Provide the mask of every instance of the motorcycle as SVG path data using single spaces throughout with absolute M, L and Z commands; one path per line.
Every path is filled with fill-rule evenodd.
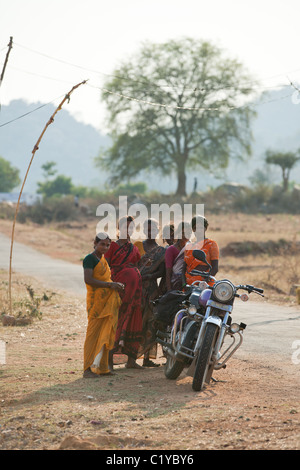
M 243 341 L 243 332 L 247 325 L 243 323 L 232 323 L 231 315 L 235 298 L 239 298 L 243 301 L 248 301 L 250 292 L 263 296 L 263 289 L 257 288 L 251 285 L 235 285 L 230 281 L 226 279 L 218 281 L 210 274 L 211 266 L 206 259 L 205 253 L 200 250 L 193 250 L 193 256 L 200 261 L 208 266 L 209 271 L 201 271 L 194 269 L 190 274 L 203 277 L 204 281 L 196 281 L 187 287 L 186 297 L 182 300 L 180 308 L 175 315 L 172 325 L 163 331 L 157 331 L 157 340 L 162 346 L 163 351 L 167 359 L 165 366 L 165 376 L 171 380 L 177 379 L 184 368 L 188 368 L 187 375 L 193 377 L 192 388 L 196 391 L 201 391 L 205 384 L 209 384 L 214 370 L 219 370 L 226 367 L 228 361 L 241 345 Z M 231 344 L 225 346 L 226 338 L 231 338 Z M 239 294 L 238 290 L 245 290 L 248 294 Z

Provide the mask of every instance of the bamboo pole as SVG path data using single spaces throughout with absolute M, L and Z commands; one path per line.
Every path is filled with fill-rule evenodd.
M 9 275 L 9 305 L 11 315 L 12 313 L 12 299 L 11 290 L 12 268 L 12 258 L 14 237 L 16 220 L 19 208 L 21 197 L 26 180 L 35 154 L 39 147 L 39 145 L 48 127 L 54 120 L 54 118 L 58 111 L 60 111 L 65 101 L 70 101 L 70 96 L 74 90 L 78 88 L 81 85 L 86 83 L 86 79 L 73 87 L 65 96 L 54 112 L 51 116 L 44 128 L 34 147 L 32 151 L 32 156 L 27 169 L 21 188 L 18 199 L 15 213 L 13 222 L 11 240 L 10 254 Z

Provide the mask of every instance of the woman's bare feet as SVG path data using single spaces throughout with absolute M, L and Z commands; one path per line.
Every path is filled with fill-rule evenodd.
M 108 365 L 111 372 L 113 371 L 113 353 L 111 350 L 109 353 Z
M 128 362 L 127 360 L 126 368 L 141 369 L 143 369 L 143 367 L 136 363 L 136 361 L 132 358 L 128 357 Z
M 92 372 L 90 368 L 89 368 L 85 370 L 83 374 L 83 378 L 99 378 L 99 375 L 93 372 Z

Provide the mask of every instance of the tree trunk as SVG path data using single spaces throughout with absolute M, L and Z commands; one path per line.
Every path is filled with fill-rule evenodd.
M 284 169 L 282 169 L 283 183 L 283 192 L 287 192 L 289 183 L 289 171 Z
M 178 166 L 177 175 L 177 186 L 176 195 L 179 196 L 186 196 L 186 182 L 185 165 L 181 165 L 180 168 Z

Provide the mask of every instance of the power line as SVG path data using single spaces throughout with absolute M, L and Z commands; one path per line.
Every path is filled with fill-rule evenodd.
M 89 86 L 103 91 L 106 93 L 115 95 L 128 100 L 139 102 L 153 106 L 183 110 L 198 110 L 215 111 L 219 111 L 223 108 L 219 107 L 185 107 L 181 106 L 169 105 L 149 101 L 128 96 L 121 93 L 111 91 L 105 88 L 91 85 L 87 85 Z M 293 95 L 291 94 L 282 97 L 273 99 L 260 103 L 256 103 L 255 106 L 259 104 L 266 104 L 272 102 L 279 101 L 289 97 Z M 230 111 L 230 110 L 241 109 L 246 106 L 249 106 L 249 104 L 238 106 L 227 106 L 226 109 Z M 251 104 L 254 105 L 254 103 Z
M 43 104 L 32 110 L 17 117 L 9 121 L 2 124 L 0 124 L 0 127 L 3 127 L 18 120 L 31 114 L 39 110 L 40 109 L 49 105 L 56 101 L 58 99 L 65 95 L 60 95 L 62 96 L 58 97 L 51 101 L 47 103 Z
M 89 87 L 103 91 L 103 92 L 118 96 L 127 100 L 138 102 L 152 106 L 172 109 L 187 110 L 220 111 L 223 107 L 211 106 L 203 107 L 189 107 L 172 105 L 168 105 L 151 101 L 144 99 L 139 99 L 123 93 L 115 92 L 103 87 L 93 85 L 86 83 Z M 20 47 L 53 60 L 88 71 L 92 71 L 94 73 L 120 78 L 127 80 L 131 80 L 131 77 L 122 77 L 114 75 L 105 74 L 102 72 L 93 70 L 59 59 L 53 57 L 18 44 L 13 43 Z M 32 110 L 7 122 L 0 125 L 1 128 L 36 111 L 54 102 L 57 98 Z M 47 76 L 43 76 L 30 71 L 26 71 L 15 68 L 16 70 L 46 79 L 59 81 L 61 82 L 68 83 L 66 81 Z M 291 94 L 282 97 L 269 100 L 259 103 L 254 104 L 256 105 L 265 104 L 284 99 L 293 95 Z M 245 104 L 240 106 L 229 106 L 225 109 L 229 111 L 236 109 L 241 109 L 250 104 Z M 272 89 L 285 86 L 286 85 L 278 85 L 275 87 L 268 87 L 264 89 Z M 217 88 L 211 90 L 213 91 L 221 91 L 227 88 Z M 188 90 L 199 91 L 204 91 L 203 89 L 193 88 Z M 151 84 L 147 81 L 147 85 L 159 87 L 159 85 Z M 291 81 L 289 86 L 294 86 Z M 137 81 L 141 84 L 145 82 Z M 248 82 L 249 84 L 254 82 Z
M 124 76 L 116 74 L 109 74 L 102 71 L 97 70 L 90 68 L 84 67 L 80 65 L 69 62 L 35 50 L 14 42 L 14 45 L 29 51 L 47 58 L 51 60 L 59 62 L 72 67 L 78 68 L 82 70 L 109 77 L 130 81 L 137 83 L 140 83 L 148 87 L 165 88 L 179 88 L 181 85 L 175 85 L 159 84 L 151 83 L 145 78 L 139 79 L 133 78 L 129 76 Z M 258 85 L 257 81 L 249 81 L 241 82 L 240 86 L 247 87 L 245 86 L 255 85 L 254 88 L 258 88 L 271 89 L 279 87 L 283 85 L 278 85 L 271 87 L 267 87 L 262 85 Z M 212 88 L 211 91 L 217 91 L 228 90 L 234 88 L 231 86 L 226 87 L 222 86 L 220 87 Z M 203 91 L 206 89 L 195 87 L 187 88 L 187 90 L 198 91 Z M 279 77 L 285 74 L 279 74 L 263 79 L 266 80 Z M 300 69 L 299 69 L 290 73 L 300 72 Z
M 166 105 L 152 102 L 144 100 L 141 100 L 117 93 L 107 90 L 107 89 L 91 85 L 90 86 L 87 82 L 86 85 L 98 89 L 108 93 L 117 95 L 125 99 L 133 101 L 140 102 L 153 106 L 185 110 L 199 110 L 214 111 L 218 111 L 221 109 L 216 107 L 188 108 L 174 106 L 170 105 Z M 51 104 L 64 95 L 62 95 L 53 100 L 40 106 L 9 121 L 2 124 L 0 124 L 0 128 L 12 123 L 37 111 L 42 108 L 47 106 Z M 294 92 L 289 94 L 282 97 L 268 100 L 264 101 L 265 102 L 256 103 L 255 106 L 258 106 L 282 100 L 293 96 Z M 242 106 L 227 108 L 228 110 L 241 109 L 248 105 L 240 105 Z M 254 103 L 251 104 L 254 106 Z

